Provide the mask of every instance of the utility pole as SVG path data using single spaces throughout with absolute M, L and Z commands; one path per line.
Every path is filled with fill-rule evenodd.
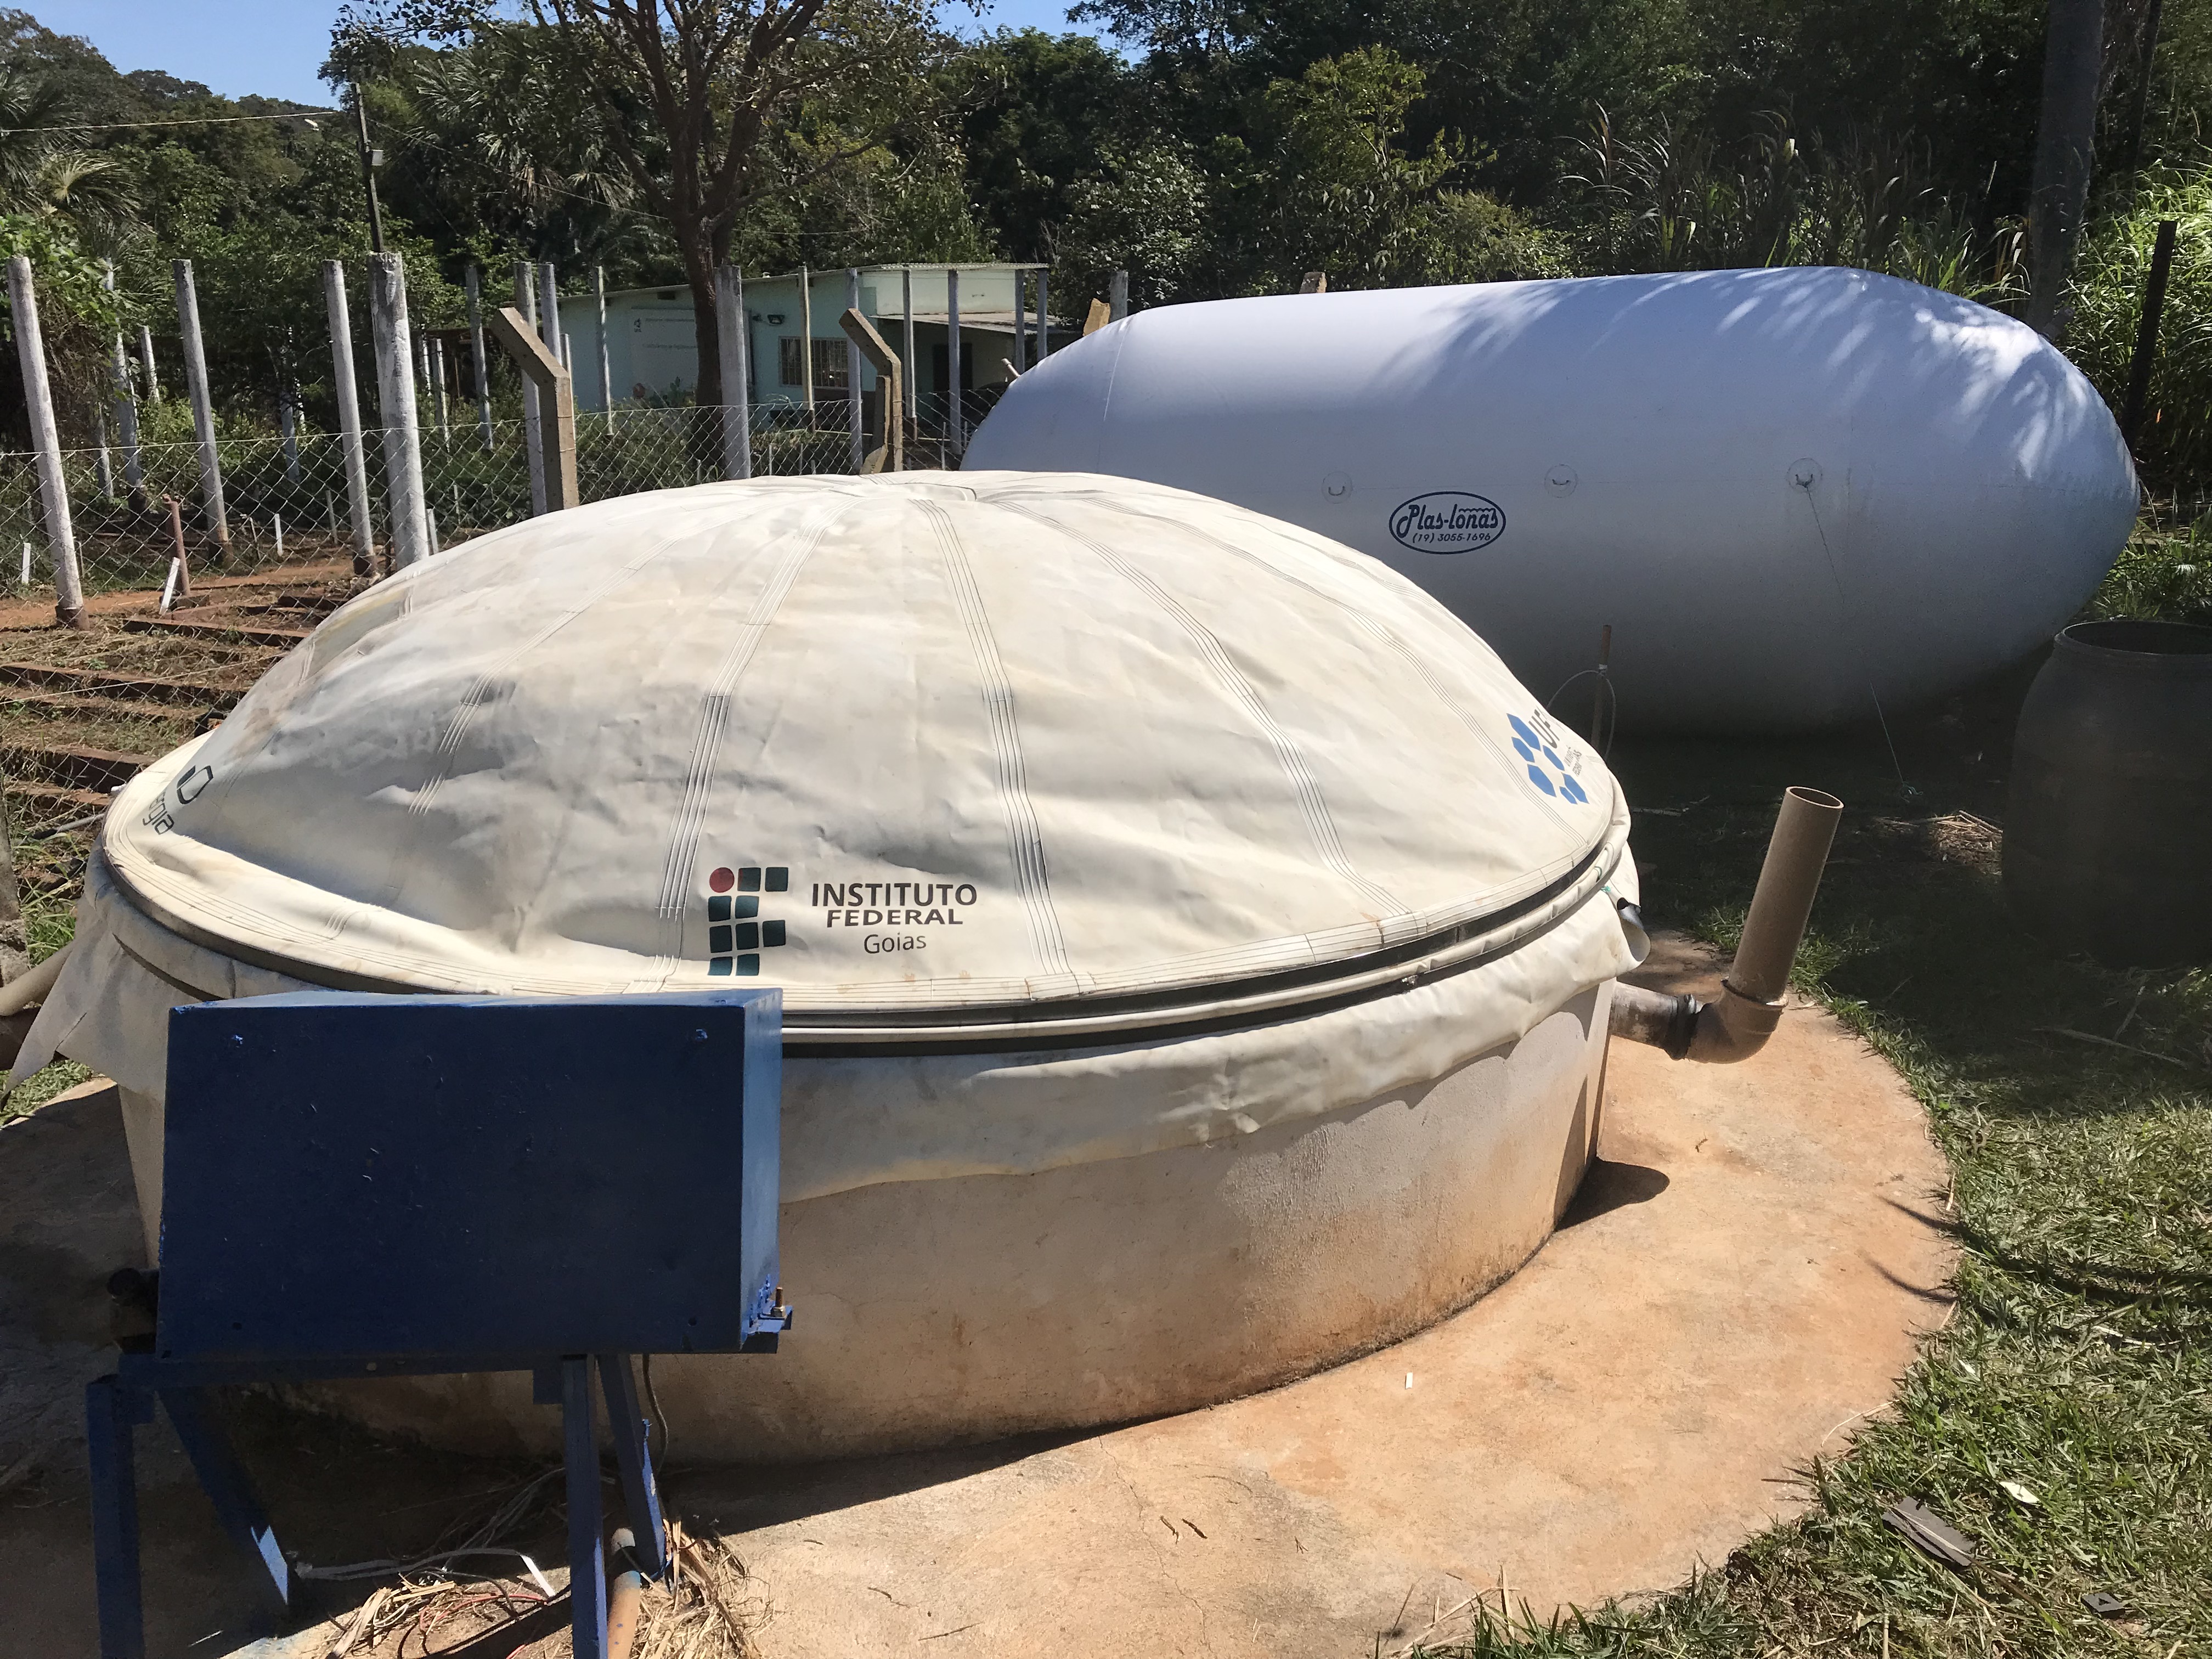
M 360 85 L 357 82 L 351 83 L 357 125 L 357 137 L 370 222 L 372 252 L 380 255 L 385 250 L 380 212 L 374 173 L 375 165 L 381 153 L 372 150 L 364 100 Z

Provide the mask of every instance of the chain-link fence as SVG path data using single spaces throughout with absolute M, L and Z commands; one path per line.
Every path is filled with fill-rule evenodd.
M 217 485 L 211 489 L 200 444 L 174 441 L 69 450 L 62 457 L 82 583 L 86 594 L 162 589 L 179 551 L 190 574 L 242 574 L 280 565 L 352 567 L 356 542 L 343 437 L 299 425 L 290 435 L 219 436 L 214 447 Z M 442 421 L 434 407 L 416 431 L 434 547 L 444 548 L 532 516 L 545 498 L 532 476 L 529 422 L 518 417 L 481 421 L 473 409 L 447 403 Z M 585 502 L 725 478 L 723 431 L 733 408 L 676 404 L 586 411 L 576 416 L 577 479 Z M 758 404 L 749 411 L 754 477 L 849 473 L 883 445 L 876 398 L 863 395 L 863 434 L 856 447 L 845 398 L 820 398 L 811 412 L 801 404 Z M 27 599 L 53 594 L 56 567 L 33 456 L 0 453 L 0 592 Z M 386 569 L 391 535 L 387 459 L 406 438 L 399 428 L 362 434 L 375 572 Z M 925 398 L 902 423 L 905 465 L 909 471 L 957 465 L 957 446 L 947 434 L 945 399 Z M 972 431 L 991 398 L 969 394 L 963 429 Z

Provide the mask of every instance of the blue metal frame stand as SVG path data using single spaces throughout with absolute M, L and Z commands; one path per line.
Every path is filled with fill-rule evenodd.
M 216 1390 L 231 1385 L 530 1370 L 537 1401 L 562 1409 L 574 1653 L 605 1659 L 609 1612 L 592 1370 L 605 1401 L 638 1571 L 653 1578 L 667 1570 L 667 1542 L 630 1361 L 635 1352 L 773 1352 L 791 1321 L 777 1281 L 781 997 L 770 989 L 602 998 L 422 998 L 308 993 L 179 1007 L 169 1023 L 161 1261 L 152 1334 L 125 1338 L 115 1372 L 88 1385 L 87 1414 L 102 1659 L 145 1659 L 133 1430 L 165 1411 L 225 1529 L 252 1561 L 272 1613 L 291 1611 L 298 1586 L 263 1505 L 222 1428 Z
M 465 1358 L 253 1366 L 161 1361 L 147 1353 L 125 1352 L 116 1372 L 87 1385 L 87 1415 L 102 1659 L 144 1659 L 137 1492 L 133 1466 L 133 1429 L 154 1419 L 156 1403 L 166 1412 L 225 1531 L 248 1557 L 272 1614 L 292 1610 L 296 1585 L 268 1515 L 222 1429 L 214 1394 L 217 1384 L 521 1369 L 507 1361 Z M 629 1355 L 563 1356 L 533 1367 L 538 1401 L 562 1407 L 574 1648 L 578 1659 L 604 1659 L 607 1610 L 599 1453 L 591 1373 L 596 1362 L 638 1568 L 647 1579 L 659 1578 L 669 1565 L 665 1531 Z

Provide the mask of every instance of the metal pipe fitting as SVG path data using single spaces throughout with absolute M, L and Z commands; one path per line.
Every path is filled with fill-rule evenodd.
M 1790 975 L 1843 808 L 1840 800 L 1818 791 L 1793 786 L 1786 791 L 1736 953 L 1717 1000 L 1711 1004 L 1626 985 L 1614 986 L 1609 1024 L 1609 1034 L 1662 1048 L 1671 1058 L 1731 1064 L 1756 1054 L 1771 1036 L 1781 1018 Z

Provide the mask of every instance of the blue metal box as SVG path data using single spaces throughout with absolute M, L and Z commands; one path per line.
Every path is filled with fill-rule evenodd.
M 776 1321 L 781 992 L 769 988 L 657 995 L 538 999 L 304 994 L 179 1007 L 171 1013 L 156 1354 L 162 1360 L 257 1363 L 352 1355 L 538 1361 L 548 1354 L 737 1351 Z

